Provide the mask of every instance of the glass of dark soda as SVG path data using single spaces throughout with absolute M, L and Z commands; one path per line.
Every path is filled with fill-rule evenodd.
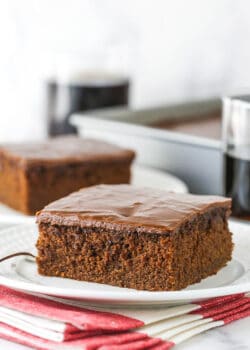
M 232 214 L 236 217 L 250 220 L 250 95 L 241 95 L 237 96 L 227 97 L 223 99 L 223 133 L 222 137 L 223 147 L 223 180 L 224 194 L 227 196 L 232 198 Z
M 108 74 L 96 72 L 81 74 L 70 80 L 61 82 L 60 80 L 49 80 L 46 85 L 46 106 L 47 132 L 49 136 L 55 136 L 65 134 L 72 134 L 76 133 L 75 127 L 70 124 L 69 119 L 72 113 L 108 107 L 119 106 L 127 106 L 129 101 L 129 79 L 123 76 L 112 74 Z

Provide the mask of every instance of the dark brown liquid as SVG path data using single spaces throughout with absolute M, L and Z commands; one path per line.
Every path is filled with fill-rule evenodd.
M 76 84 L 72 83 L 61 85 L 53 81 L 47 83 L 47 106 L 48 134 L 51 136 L 76 133 L 76 129 L 69 123 L 69 118 L 71 114 L 75 112 L 101 108 L 106 107 L 128 105 L 129 81 L 125 79 L 121 79 L 120 81 L 110 81 L 108 80 L 100 83 L 93 81 L 84 82 Z
M 250 219 L 250 159 L 244 159 L 239 157 L 241 153 L 243 154 L 247 154 L 246 150 L 243 152 L 233 152 L 229 154 L 224 154 L 224 191 L 225 195 L 232 198 L 232 214 L 237 217 L 245 219 Z

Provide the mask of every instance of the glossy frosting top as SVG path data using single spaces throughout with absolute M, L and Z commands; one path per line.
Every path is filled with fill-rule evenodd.
M 134 151 L 123 149 L 119 147 L 102 141 L 91 139 L 83 139 L 79 137 L 71 136 L 67 136 L 65 137 L 58 137 L 42 142 L 35 142 L 16 144 L 8 144 L 0 146 L 0 151 L 10 157 L 18 160 L 22 163 L 27 164 L 25 163 L 63 162 L 67 161 L 72 162 L 83 161 L 87 162 L 105 160 L 132 159 L 134 156 Z
M 224 206 L 229 209 L 231 205 L 231 200 L 227 198 L 215 196 L 206 196 L 186 194 L 178 194 L 147 188 L 138 188 L 131 185 L 99 185 L 80 190 L 50 204 L 37 214 L 37 219 L 38 223 L 42 222 L 68 226 L 75 225 L 83 227 L 96 227 L 106 229 L 123 230 L 136 229 L 137 232 L 148 232 L 165 233 L 174 230 L 184 221 L 194 216 L 198 213 L 202 213 L 212 207 L 219 207 Z

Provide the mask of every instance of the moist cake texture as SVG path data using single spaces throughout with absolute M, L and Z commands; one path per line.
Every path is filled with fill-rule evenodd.
M 233 245 L 227 222 L 231 206 L 231 199 L 215 196 L 202 196 L 187 194 L 178 194 L 146 188 L 137 188 L 130 185 L 99 185 L 78 191 L 49 205 L 37 214 L 37 220 L 39 227 L 39 237 L 37 243 L 38 254 L 37 261 L 39 274 L 50 276 L 57 276 L 142 290 L 157 291 L 178 290 L 216 273 L 231 259 Z
M 129 183 L 130 179 L 130 166 L 134 156 L 134 151 L 123 149 L 117 146 L 97 140 L 85 139 L 69 136 L 71 137 L 60 137 L 40 143 L 12 144 L 0 146 L 0 201 L 5 204 L 26 214 L 33 214 L 49 203 L 68 194 L 81 188 L 103 183 L 112 184 Z

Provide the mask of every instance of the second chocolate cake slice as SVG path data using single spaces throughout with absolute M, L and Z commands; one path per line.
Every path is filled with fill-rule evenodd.
M 226 198 L 214 196 L 202 196 L 187 194 L 177 194 L 146 188 L 138 188 L 128 185 L 100 185 L 78 191 L 49 205 L 38 213 L 39 237 L 37 244 L 38 254 L 37 260 L 39 273 L 48 276 L 57 276 L 143 290 L 157 291 L 178 290 L 216 273 L 231 259 L 233 245 L 227 222 L 230 212 L 231 200 Z
M 49 203 L 82 188 L 99 184 L 121 184 L 130 182 L 131 164 L 134 158 L 135 154 L 132 150 L 121 148 L 115 145 L 98 140 L 75 137 L 76 136 L 66 136 L 53 138 L 42 142 L 33 142 L 17 144 L 0 145 L 0 201 L 9 206 L 26 214 L 34 215 L 39 210 Z

